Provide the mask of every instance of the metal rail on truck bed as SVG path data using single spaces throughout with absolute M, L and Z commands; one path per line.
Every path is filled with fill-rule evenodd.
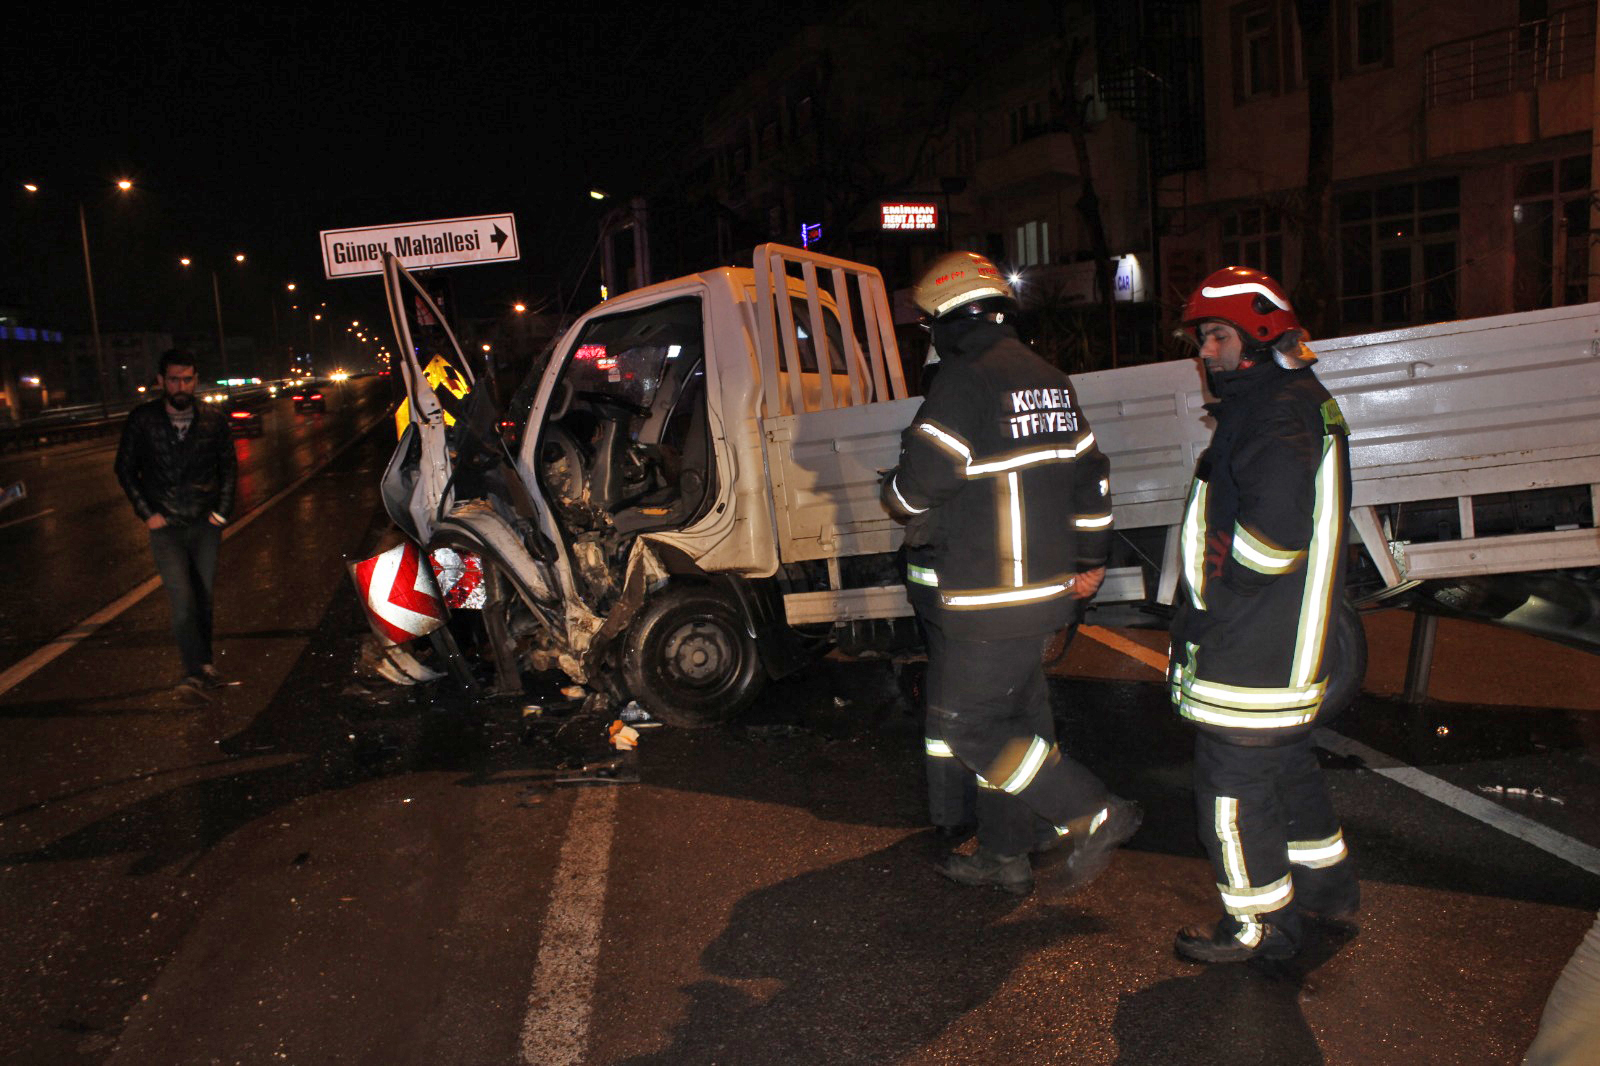
M 1436 578 L 1600 565 L 1600 534 L 1594 527 L 1595 499 L 1600 490 L 1600 303 L 1359 335 L 1315 343 L 1317 375 L 1339 401 L 1351 430 L 1352 524 L 1388 586 Z M 1201 374 L 1194 360 L 1077 375 L 1074 380 L 1099 445 L 1111 459 L 1114 514 L 1119 531 L 1162 525 L 1169 530 L 1159 602 L 1170 602 L 1176 584 L 1176 535 L 1194 462 L 1210 439 Z M 1473 503 L 1475 496 L 1587 485 L 1591 502 L 1589 526 L 1490 536 L 1477 536 Z M 1454 499 L 1460 536 L 1427 541 L 1398 539 L 1384 521 L 1384 507 Z

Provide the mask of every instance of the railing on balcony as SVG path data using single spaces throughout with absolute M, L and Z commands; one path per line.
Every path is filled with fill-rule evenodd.
M 1431 108 L 1532 89 L 1538 84 L 1592 71 L 1594 64 L 1595 30 L 1595 6 L 1591 3 L 1574 5 L 1552 13 L 1550 17 L 1435 46 L 1425 53 L 1425 105 Z

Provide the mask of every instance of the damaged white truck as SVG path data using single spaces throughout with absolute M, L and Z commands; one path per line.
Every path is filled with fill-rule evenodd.
M 793 672 L 830 644 L 852 652 L 904 650 L 919 643 L 897 565 L 900 530 L 878 504 L 878 486 L 920 401 L 907 390 L 883 281 L 874 268 L 782 246 L 762 245 L 750 269 L 718 268 L 629 292 L 591 309 L 558 339 L 525 404 L 513 403 L 511 441 L 498 432 L 503 418 L 425 290 L 389 257 L 385 277 L 411 417 L 383 479 L 383 501 L 397 526 L 425 549 L 469 553 L 481 564 L 484 597 L 465 640 L 442 646 L 453 673 L 474 685 L 473 661 L 493 670 L 496 691 L 520 692 L 523 672 L 558 671 L 605 699 L 636 699 L 665 722 L 700 726 L 731 718 L 752 701 L 765 681 Z M 1600 612 L 1573 619 L 1574 600 L 1594 603 L 1589 568 L 1600 567 L 1595 501 L 1600 468 L 1600 304 L 1319 342 L 1319 375 L 1341 402 L 1352 429 L 1353 517 L 1371 599 L 1430 583 L 1441 591 L 1493 574 L 1542 572 L 1523 605 L 1500 612 L 1535 628 L 1583 630 Z M 1190 360 L 1078 375 L 1073 384 L 1111 469 L 1118 551 L 1097 605 L 1135 604 L 1156 618 L 1177 584 L 1176 532 L 1192 466 L 1210 435 L 1198 365 Z M 1537 598 L 1568 616 L 1551 622 Z

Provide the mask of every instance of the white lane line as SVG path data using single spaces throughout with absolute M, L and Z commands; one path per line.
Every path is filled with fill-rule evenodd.
M 1168 659 L 1166 655 L 1144 646 L 1107 629 L 1097 626 L 1083 625 L 1078 629 L 1082 635 L 1137 661 L 1165 675 L 1168 668 Z
M 1316 744 L 1331 752 L 1360 758 L 1372 771 L 1502 831 L 1593 874 L 1600 875 L 1600 850 L 1552 829 L 1534 820 L 1424 772 L 1332 730 L 1324 728 L 1316 730 L 1314 737 Z M 1080 632 L 1085 636 L 1164 673 L 1167 665 L 1165 656 L 1102 627 L 1080 626 Z
M 5 694 L 137 603 L 161 585 L 159 577 L 152 577 L 36 650 L 0 674 L 0 696 Z M 223 530 L 222 539 L 230 538 L 314 477 L 365 436 L 373 426 L 389 417 L 385 414 L 361 427 L 353 438 L 337 449 L 322 462 Z
M 18 525 L 43 517 L 52 513 L 57 509 L 50 507 L 26 516 L 9 520 L 4 522 L 0 522 L 0 529 Z
M 1361 758 L 1371 770 L 1515 837 L 1592 874 L 1600 875 L 1600 850 L 1556 831 L 1523 815 L 1435 777 L 1356 741 L 1327 729 L 1318 729 L 1315 735 L 1316 743 L 1330 752 Z
M 527 1066 L 579 1066 L 584 1060 L 587 1044 L 616 809 L 616 791 L 607 785 L 581 790 L 575 800 L 552 889 L 520 1040 L 521 1062 Z

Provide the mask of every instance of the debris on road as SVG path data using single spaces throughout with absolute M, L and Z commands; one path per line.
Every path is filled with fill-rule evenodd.
M 1490 785 L 1479 785 L 1479 791 L 1487 794 L 1526 797 L 1559 806 L 1565 806 L 1565 799 L 1548 794 L 1540 787 L 1527 788 L 1512 786 Z

